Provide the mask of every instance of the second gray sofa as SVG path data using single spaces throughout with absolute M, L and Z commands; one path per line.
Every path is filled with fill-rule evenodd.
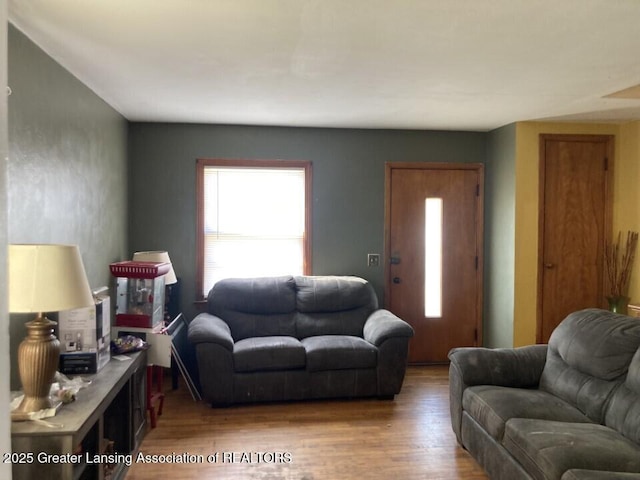
M 458 440 L 486 470 L 491 479 L 584 480 L 640 480 L 640 319 L 614 314 L 603 310 L 589 309 L 571 314 L 553 331 L 548 345 L 538 345 L 509 349 L 457 348 L 450 352 L 450 394 L 452 426 Z
M 214 406 L 224 406 L 239 403 L 339 397 L 362 397 L 373 396 L 389 398 L 400 392 L 407 365 L 408 343 L 414 332 L 408 324 L 387 310 L 379 309 L 376 293 L 368 282 L 358 277 L 330 276 L 286 276 L 242 279 L 226 279 L 218 282 L 208 294 L 207 312 L 199 315 L 189 324 L 189 339 L 195 347 L 203 398 Z

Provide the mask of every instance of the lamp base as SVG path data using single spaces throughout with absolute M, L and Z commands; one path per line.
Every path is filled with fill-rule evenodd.
M 26 338 L 21 343 L 18 350 L 18 367 L 24 393 L 24 398 L 15 411 L 19 413 L 28 413 L 50 408 L 54 405 L 50 398 L 50 388 L 58 366 L 60 351 L 60 343 L 53 333 L 53 327 L 57 324 L 47 318 L 40 312 L 35 320 L 26 323 L 28 333 Z
M 54 405 L 49 396 L 45 398 L 33 397 L 29 397 L 25 396 L 20 404 L 13 412 L 20 413 L 27 413 L 36 412 L 41 410 L 45 410 L 53 407 Z
M 38 419 L 44 419 L 56 415 L 64 403 L 61 401 L 55 401 L 52 406 L 47 408 L 29 412 L 25 411 L 21 411 L 17 408 L 11 411 L 11 422 L 17 422 L 28 421 Z M 36 415 L 36 412 L 40 412 L 40 411 L 44 413 Z

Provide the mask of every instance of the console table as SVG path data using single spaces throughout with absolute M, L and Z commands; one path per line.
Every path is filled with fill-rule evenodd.
M 128 354 L 131 360 L 120 361 L 113 358 L 98 374 L 87 376 L 92 383 L 78 392 L 76 401 L 62 406 L 57 415 L 46 420 L 52 424 L 61 425 L 54 428 L 31 421 L 12 423 L 12 444 L 13 462 L 12 471 L 14 480 L 42 478 L 69 479 L 116 479 L 123 478 L 128 467 L 126 461 L 132 457 L 135 462 L 135 454 L 145 433 L 146 423 L 146 351 Z M 109 452 L 118 454 L 109 456 Z

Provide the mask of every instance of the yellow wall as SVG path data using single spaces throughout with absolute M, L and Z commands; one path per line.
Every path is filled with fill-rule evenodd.
M 563 134 L 602 134 L 615 136 L 613 168 L 614 178 L 614 198 L 613 231 L 640 230 L 640 210 L 638 189 L 640 185 L 640 122 L 621 124 L 586 124 L 531 122 L 524 122 L 516 124 L 516 141 L 515 270 L 514 327 L 514 346 L 536 343 L 538 251 L 539 133 Z M 631 299 L 640 300 L 640 251 L 635 263 L 630 290 Z
M 621 125 L 619 137 L 616 147 L 619 151 L 615 172 L 614 191 L 614 207 L 613 230 L 614 234 L 620 231 L 624 233 L 629 230 L 640 231 L 640 122 L 635 121 Z M 638 251 L 634 265 L 630 284 L 629 295 L 634 302 L 640 301 L 640 251 Z

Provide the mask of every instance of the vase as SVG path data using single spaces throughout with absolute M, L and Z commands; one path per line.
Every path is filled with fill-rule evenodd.
M 607 299 L 610 311 L 616 313 L 623 314 L 627 315 L 627 309 L 630 298 L 625 296 L 608 296 Z

